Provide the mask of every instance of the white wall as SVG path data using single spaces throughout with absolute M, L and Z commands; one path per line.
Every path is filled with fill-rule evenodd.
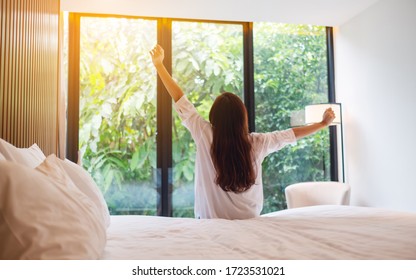
M 340 24 L 344 22 L 378 0 L 60 0 L 62 11 L 93 13 L 102 14 L 115 14 L 150 17 L 162 17 L 196 19 L 222 20 L 231 21 L 261 21 L 291 23 L 312 24 L 326 26 L 332 26 Z
M 351 203 L 357 205 L 383 207 L 395 209 L 416 211 L 416 41 L 416 0 L 381 0 L 354 18 L 338 27 L 335 34 L 336 90 L 337 98 L 343 105 L 345 126 L 344 127 L 347 181 L 352 185 Z

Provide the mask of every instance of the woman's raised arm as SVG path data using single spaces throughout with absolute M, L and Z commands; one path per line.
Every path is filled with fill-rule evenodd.
M 293 129 L 293 130 L 297 140 L 298 139 L 305 137 L 314 133 L 330 125 L 335 118 L 335 114 L 331 107 L 329 108 L 324 112 L 323 117 L 321 122 L 294 128 Z
M 160 45 L 156 45 L 150 52 L 151 57 L 158 74 L 167 90 L 170 95 L 174 101 L 175 102 L 179 100 L 184 94 L 182 90 L 178 85 L 173 79 L 163 64 L 164 55 L 164 51 L 162 47 Z

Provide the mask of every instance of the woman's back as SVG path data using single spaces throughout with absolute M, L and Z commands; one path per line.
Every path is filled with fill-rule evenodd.
M 253 133 L 249 134 L 249 138 L 252 148 L 252 161 L 253 169 L 256 175 L 254 184 L 246 191 L 238 193 L 221 189 L 215 182 L 216 172 L 211 155 L 211 149 L 213 134 L 211 124 L 200 116 L 193 105 L 185 96 L 176 102 L 174 106 L 179 115 L 182 120 L 183 124 L 190 132 L 196 144 L 197 148 L 195 163 L 195 217 L 200 218 L 244 219 L 259 216 L 263 206 L 263 193 L 261 167 L 262 162 L 265 156 L 284 147 L 287 144 L 296 142 L 292 129 L 284 131 L 269 133 Z

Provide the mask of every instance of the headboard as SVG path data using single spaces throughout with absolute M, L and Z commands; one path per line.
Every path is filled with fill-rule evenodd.
M 18 147 L 27 147 L 36 142 L 45 154 L 58 153 L 58 116 L 59 78 L 60 37 L 59 29 L 60 1 L 52 0 L 5 0 L 0 2 L 1 41 L 0 52 L 0 137 Z

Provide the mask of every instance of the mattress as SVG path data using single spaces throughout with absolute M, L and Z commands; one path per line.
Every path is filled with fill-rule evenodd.
M 101 259 L 124 260 L 204 260 L 240 259 L 273 260 L 323 260 L 338 259 L 345 260 L 416 259 L 416 213 L 409 213 L 376 208 L 348 206 L 332 206 L 328 205 L 289 209 L 272 213 L 253 219 L 241 220 L 176 218 L 149 216 L 111 216 L 111 224 L 107 232 L 107 243 Z

